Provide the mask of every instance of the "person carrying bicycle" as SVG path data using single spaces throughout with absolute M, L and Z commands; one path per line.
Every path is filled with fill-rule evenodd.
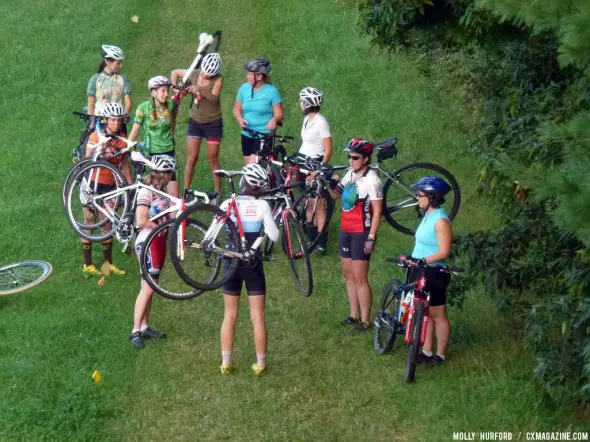
M 123 64 L 124 56 L 122 51 L 119 47 L 110 45 L 101 45 L 101 51 L 102 59 L 98 67 L 97 73 L 93 75 L 89 81 L 87 89 L 87 111 L 88 115 L 93 116 L 93 120 L 102 114 L 102 110 L 105 105 L 109 103 L 117 103 L 124 106 L 124 111 L 123 132 L 126 133 L 125 123 L 127 122 L 132 105 L 131 100 L 131 89 L 129 81 L 126 75 L 121 74 L 121 69 Z
M 115 137 L 124 135 L 122 128 L 125 111 L 122 105 L 118 103 L 106 103 L 102 107 L 100 116 L 106 120 L 105 134 L 109 139 L 103 149 L 102 158 L 120 169 L 128 184 L 132 184 L 132 177 L 128 153 L 118 154 L 120 150 L 126 148 L 126 144 Z M 86 277 L 103 275 L 92 262 L 92 243 L 81 237 L 84 264 L 82 270 Z M 94 178 L 98 185 L 98 193 L 105 193 L 116 189 L 115 178 L 110 174 L 106 173 Z M 102 243 L 104 261 L 110 263 L 110 271 L 117 275 L 125 275 L 125 271 L 112 264 L 112 237 Z M 90 135 L 85 153 L 87 157 L 92 156 L 99 142 L 99 135 L 95 132 Z M 86 225 L 93 223 L 97 214 L 84 206 L 84 217 Z M 108 224 L 106 228 L 110 230 Z
M 133 127 L 129 137 L 129 141 L 135 141 L 142 126 L 144 131 L 144 146 L 143 150 L 150 155 L 167 155 L 175 158 L 175 147 L 174 134 L 175 124 L 178 108 L 176 104 L 168 100 L 169 94 L 169 89 L 172 85 L 171 80 L 164 76 L 158 76 L 151 78 L 148 82 L 148 88 L 152 98 L 140 104 L 136 110 Z M 176 172 L 172 172 L 172 176 L 167 185 L 167 193 L 175 197 L 179 196 L 179 190 Z
M 193 71 L 189 77 L 191 83 L 187 90 L 192 96 L 188 125 L 187 142 L 187 161 L 184 172 L 184 187 L 188 188 L 191 184 L 199 154 L 202 139 L 205 138 L 207 143 L 207 158 L 212 172 L 220 168 L 219 161 L 219 149 L 223 134 L 223 125 L 220 101 L 220 96 L 223 86 L 224 77 L 220 73 L 221 59 L 218 53 L 211 53 L 204 56 L 200 68 Z M 177 84 L 177 80 L 185 75 L 185 70 L 178 69 L 171 72 L 171 79 L 173 84 Z M 221 195 L 221 178 L 212 173 L 216 192 Z
M 247 74 L 247 83 L 243 84 L 238 91 L 233 111 L 234 116 L 242 129 L 241 136 L 242 151 L 245 164 L 256 162 L 255 156 L 260 143 L 257 139 L 252 137 L 250 133 L 245 130 L 246 128 L 263 133 L 272 133 L 284 117 L 281 97 L 279 91 L 271 82 L 270 76 L 271 66 L 270 61 L 261 58 L 248 61 L 244 66 Z
M 304 169 L 315 171 L 319 169 L 322 164 L 326 164 L 330 161 L 332 154 L 332 139 L 329 125 L 326 119 L 320 112 L 320 106 L 323 100 L 323 92 L 311 87 L 306 87 L 299 92 L 299 102 L 304 115 L 304 119 L 301 131 L 302 144 L 298 153 L 297 164 Z M 318 203 L 316 225 L 308 228 L 308 238 L 317 238 L 318 230 L 322 231 L 326 218 L 326 205 Z M 316 249 L 323 254 L 327 254 L 327 230 L 319 240 Z M 315 204 L 307 204 L 307 219 L 312 221 Z M 298 178 L 302 182 L 305 177 L 302 173 Z
M 149 233 L 161 223 L 167 221 L 167 216 L 159 218 L 157 222 L 149 221 L 153 216 L 170 208 L 170 199 L 163 196 L 145 187 L 138 189 L 135 219 L 138 230 L 135 240 L 135 250 L 138 262 L 141 258 L 142 250 Z M 158 339 L 165 338 L 166 334 L 149 327 L 149 317 L 151 309 L 153 290 L 142 275 L 140 291 L 135 302 L 133 328 L 129 338 L 133 348 L 140 349 L 145 347 L 144 339 Z M 145 179 L 145 184 L 152 186 L 159 190 L 164 189 L 172 179 L 176 170 L 176 162 L 174 158 L 168 155 L 156 154 L 149 159 L 154 165 L 149 176 Z M 167 233 L 156 238 L 150 245 L 150 249 L 147 258 L 146 266 L 153 279 L 157 281 L 165 260 Z
M 451 223 L 442 205 L 445 201 L 444 197 L 451 189 L 450 185 L 443 179 L 431 176 L 422 177 L 413 187 L 417 192 L 419 209 L 425 210 L 425 214 L 415 233 L 415 243 L 411 258 L 420 264 L 427 264 L 434 267 L 425 269 L 411 268 L 409 276 L 409 282 L 416 281 L 426 270 L 427 274 L 427 284 L 425 288 L 430 294 L 430 318 L 428 322 L 424 345 L 415 362 L 442 365 L 445 361 L 445 355 L 450 335 L 450 324 L 446 311 L 446 302 L 447 288 L 450 282 L 450 273 L 438 271 L 435 266 L 446 264 L 445 260 L 450 256 L 453 237 Z M 437 351 L 433 356 L 433 338 L 436 333 Z
M 376 237 L 382 214 L 382 184 L 376 172 L 369 167 L 374 145 L 365 139 L 359 138 L 353 138 L 348 144 L 346 148 L 351 167 L 336 186 L 338 180 L 336 176 L 331 185 L 330 193 L 334 199 L 342 199 L 341 224 L 339 234 L 339 250 L 345 278 L 350 310 L 350 316 L 344 319 L 343 325 L 353 325 L 351 332 L 367 332 L 370 328 L 370 318 L 372 299 L 372 292 L 368 279 L 369 261 L 374 250 Z
M 265 318 L 265 303 L 266 281 L 263 266 L 260 258 L 256 257 L 252 264 L 241 264 L 233 275 L 224 285 L 224 318 L 221 329 L 221 343 L 222 357 L 221 374 L 229 374 L 233 371 L 232 364 L 232 355 L 234 343 L 235 327 L 239 309 L 239 303 L 242 286 L 245 283 L 250 309 L 250 314 L 253 326 L 254 339 L 257 361 L 251 367 L 256 376 L 266 372 L 267 332 Z M 249 247 L 258 238 L 262 227 L 271 241 L 277 241 L 279 236 L 279 230 L 273 219 L 271 210 L 267 201 L 257 198 L 263 189 L 267 188 L 268 178 L 266 170 L 258 164 L 247 164 L 242 169 L 242 178 L 240 184 L 243 192 L 237 199 L 239 214 Z M 226 210 L 229 203 L 229 199 L 220 206 L 220 210 Z

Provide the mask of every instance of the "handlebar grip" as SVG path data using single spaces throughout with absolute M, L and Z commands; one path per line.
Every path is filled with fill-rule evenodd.
M 386 262 L 391 262 L 398 263 L 400 262 L 399 258 L 395 257 L 397 258 L 386 258 Z

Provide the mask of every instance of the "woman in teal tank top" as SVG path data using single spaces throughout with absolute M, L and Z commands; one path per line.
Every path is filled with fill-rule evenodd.
M 426 212 L 415 234 L 415 245 L 411 257 L 433 266 L 446 264 L 446 259 L 451 255 L 452 237 L 452 230 L 450 222 L 445 210 L 441 207 L 444 202 L 444 196 L 451 189 L 448 183 L 437 177 L 428 176 L 422 178 L 413 186 L 418 192 L 418 206 Z M 446 292 L 450 279 L 450 274 L 441 272 L 434 269 L 427 269 L 427 289 L 430 293 L 430 313 L 431 321 L 428 322 L 425 340 L 422 350 L 417 359 L 417 363 L 428 363 L 441 366 L 445 360 L 445 355 L 450 335 L 450 325 L 446 311 Z M 412 269 L 409 276 L 411 281 L 417 279 L 422 272 Z M 434 335 L 436 335 L 437 349 L 433 356 L 433 345 Z

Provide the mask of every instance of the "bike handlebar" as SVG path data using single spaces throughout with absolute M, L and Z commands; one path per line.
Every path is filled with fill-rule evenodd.
M 281 142 L 289 142 L 295 139 L 293 136 L 279 135 L 271 133 L 265 133 L 250 129 L 246 127 L 246 128 L 242 129 L 251 134 L 254 138 L 258 139 L 271 138 L 279 140 Z
M 90 120 L 91 116 L 91 115 L 86 114 L 86 113 L 74 111 L 73 113 L 72 111 L 72 115 L 78 116 L 83 120 L 87 121 Z
M 430 268 L 440 268 L 440 271 L 445 272 L 466 272 L 466 268 L 453 267 L 444 265 L 440 266 L 436 266 L 427 264 L 421 264 L 416 261 L 418 260 L 410 259 L 402 259 L 399 257 L 389 257 L 391 258 L 386 258 L 386 262 L 391 262 L 396 263 L 402 267 L 407 268 L 407 267 Z

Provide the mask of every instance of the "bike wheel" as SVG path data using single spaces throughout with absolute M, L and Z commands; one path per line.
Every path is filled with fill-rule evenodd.
M 307 252 L 310 253 L 316 248 L 323 234 L 327 232 L 328 228 L 334 209 L 334 202 L 330 195 L 326 193 L 325 198 L 313 198 L 305 193 L 298 197 L 295 203 L 294 208 L 299 222 L 305 234 Z M 318 208 L 321 203 L 324 209 L 325 218 L 321 229 L 316 227 L 321 223 Z
M 407 349 L 406 369 L 405 376 L 406 382 L 411 383 L 415 381 L 416 360 L 418 356 L 420 348 L 420 343 L 422 324 L 425 312 L 425 306 L 423 302 L 419 300 L 414 300 L 414 309 L 411 326 L 411 339 Z
M 283 250 L 288 259 L 290 268 L 293 274 L 296 287 L 302 296 L 311 296 L 313 288 L 313 282 L 312 271 L 309 257 L 305 243 L 304 236 L 300 226 L 297 222 L 294 211 L 288 211 L 283 222 L 282 231 L 282 238 Z
M 238 252 L 240 248 L 240 238 L 235 224 L 229 218 L 224 221 L 225 213 L 217 207 L 209 204 L 197 204 L 181 214 L 176 220 L 171 229 L 169 237 L 169 247 L 172 263 L 178 274 L 186 283 L 195 288 L 202 290 L 213 290 L 222 286 L 234 273 L 239 262 L 239 258 L 228 256 L 227 252 Z M 186 227 L 183 237 L 179 240 L 179 230 L 186 219 Z M 179 251 L 183 252 L 184 256 L 179 256 Z
M 378 354 L 390 353 L 398 334 L 402 334 L 403 325 L 399 321 L 399 312 L 402 299 L 405 294 L 402 289 L 403 283 L 399 280 L 392 280 L 386 287 L 383 294 L 374 320 L 373 337 L 373 344 L 375 349 Z
M 209 53 L 218 52 L 218 50 L 220 46 L 221 41 L 222 31 L 216 31 L 216 32 L 212 34 L 213 38 L 213 42 L 211 44 L 210 43 L 206 49 L 206 53 L 208 54 Z
M 451 190 L 445 197 L 446 201 L 444 207 L 448 209 L 447 214 L 451 220 L 455 218 L 460 207 L 461 197 L 459 185 L 451 173 L 442 167 L 431 163 L 411 163 L 387 174 L 389 178 L 386 182 L 383 189 L 383 198 L 384 204 L 383 213 L 388 223 L 400 232 L 413 236 L 424 215 L 424 211 L 419 208 L 415 192 L 410 186 L 425 176 L 435 176 L 443 179 L 451 186 Z
M 0 268 L 0 296 L 13 294 L 22 292 L 38 285 L 45 281 L 52 274 L 52 265 L 44 261 L 24 261 L 5 265 Z
M 153 242 L 163 240 L 167 243 L 164 238 L 169 234 L 171 227 L 176 220 L 172 219 L 161 224 L 150 232 L 145 241 L 140 255 L 141 274 L 148 284 L 155 292 L 164 297 L 173 300 L 185 300 L 193 298 L 202 294 L 204 290 L 195 289 L 185 284 L 176 272 L 172 264 L 168 264 L 164 263 L 160 271 L 158 279 L 154 279 L 153 275 L 149 272 L 148 267 L 152 256 L 150 252 Z M 190 220 L 186 222 L 190 223 Z
M 91 157 L 86 157 L 77 162 L 69 167 L 65 175 L 62 186 L 62 206 L 65 210 L 67 207 L 67 196 L 68 190 L 71 185 L 72 180 L 81 169 L 88 164 L 93 161 Z M 66 211 L 66 217 L 67 215 L 67 209 Z
M 130 198 L 129 191 L 119 190 L 127 185 L 125 179 L 119 169 L 107 161 L 92 161 L 81 168 L 71 181 L 67 194 L 65 211 L 69 222 L 78 235 L 91 242 L 101 242 L 113 236 L 117 227 L 122 221 L 128 222 L 130 215 Z M 97 184 L 97 180 L 102 178 L 111 180 L 115 184 L 109 185 Z

